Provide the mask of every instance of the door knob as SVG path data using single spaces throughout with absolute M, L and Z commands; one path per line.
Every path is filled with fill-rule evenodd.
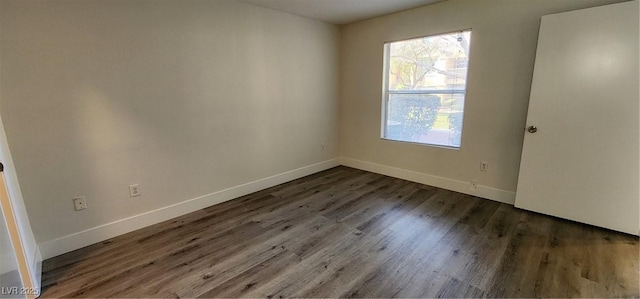
M 528 132 L 531 133 L 536 133 L 537 131 L 537 127 L 535 126 L 529 126 L 527 129 Z

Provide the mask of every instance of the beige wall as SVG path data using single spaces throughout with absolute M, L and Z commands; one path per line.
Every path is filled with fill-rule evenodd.
M 607 4 L 620 1 L 610 0 L 449 0 L 444 2 L 347 25 L 341 30 L 341 111 L 340 144 L 343 157 L 394 167 L 427 175 L 426 181 L 441 182 L 445 185 L 457 186 L 454 181 L 466 184 L 474 178 L 489 191 L 494 188 L 503 191 L 514 192 L 516 187 L 539 24 L 542 15 Z M 383 62 L 383 44 L 387 41 L 393 41 L 453 31 L 472 28 L 472 36 L 462 143 L 460 150 L 455 150 L 384 140 L 380 138 Z M 479 164 L 481 160 L 489 162 L 489 172 L 479 172 Z M 487 192 L 484 197 L 490 198 L 497 193 Z M 421 177 L 413 172 L 405 177 Z
M 228 188 L 337 157 L 338 95 L 338 28 L 329 24 L 232 1 L 89 1 L 5 1 L 0 1 L 0 110 L 36 238 L 40 243 Z M 71 197 L 86 195 L 89 209 L 74 212 Z M 142 196 L 130 200 L 127 186 L 139 182 Z

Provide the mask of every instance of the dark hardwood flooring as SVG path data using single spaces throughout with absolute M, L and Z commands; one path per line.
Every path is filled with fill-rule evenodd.
M 139 230 L 47 260 L 43 264 L 43 297 L 367 297 L 639 297 L 639 243 L 636 237 L 517 209 L 510 205 L 345 167 L 337 167 L 332 169 L 274 187 Z

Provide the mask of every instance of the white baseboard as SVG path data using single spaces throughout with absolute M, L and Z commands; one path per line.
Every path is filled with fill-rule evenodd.
M 168 206 L 102 225 L 79 232 L 44 242 L 38 245 L 43 258 L 46 259 L 84 247 L 99 242 L 145 227 L 201 209 L 236 198 L 280 184 L 331 168 L 340 165 L 339 157 L 268 177 L 205 195 Z
M 516 193 L 480 185 L 475 190 L 471 190 L 468 182 L 460 181 L 393 167 L 345 157 L 341 157 L 310 165 L 212 193 L 130 217 L 119 220 L 38 244 L 42 258 L 47 259 L 62 254 L 99 242 L 201 209 L 296 179 L 340 165 L 346 166 L 437 187 L 509 204 L 514 204 Z
M 346 166 L 385 175 L 410 181 L 441 188 L 454 191 L 479 197 L 505 203 L 513 205 L 515 201 L 515 192 L 498 189 L 486 186 L 478 185 L 476 190 L 470 189 L 470 183 L 466 182 L 427 174 L 403 169 L 350 158 L 345 157 L 341 157 L 340 164 Z

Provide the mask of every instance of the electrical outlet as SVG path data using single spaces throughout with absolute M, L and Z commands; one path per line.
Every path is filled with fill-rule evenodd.
M 471 187 L 469 188 L 472 190 L 477 190 L 478 185 L 478 181 L 476 180 L 471 180 L 470 183 Z
M 321 151 L 325 151 L 326 146 L 325 145 L 323 142 L 321 145 Z
M 86 200 L 85 196 L 81 196 L 79 197 L 73 198 L 74 207 L 76 211 L 78 211 L 83 210 L 87 208 Z
M 480 171 L 488 171 L 488 162 L 484 161 L 480 161 Z
M 141 194 L 139 186 L 139 184 L 132 184 L 134 185 L 129 185 L 129 191 L 131 199 L 133 197 L 135 197 L 140 196 Z

